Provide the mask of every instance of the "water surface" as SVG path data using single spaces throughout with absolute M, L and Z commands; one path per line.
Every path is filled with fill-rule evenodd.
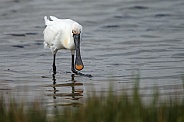
M 171 0 L 164 1 L 150 0 L 120 0 L 110 1 L 106 0 L 98 1 L 82 0 L 74 1 L 70 0 L 66 1 L 56 0 L 51 1 L 49 0 L 4 0 L 0 2 L 0 43 L 0 91 L 5 96 L 12 95 L 19 101 L 25 100 L 29 102 L 35 99 L 41 99 L 47 105 L 77 105 L 82 104 L 88 93 L 98 92 L 96 93 L 107 92 L 110 82 L 113 84 L 114 92 L 121 92 L 122 89 L 131 90 L 134 83 L 135 74 L 140 74 L 140 80 L 141 94 L 149 97 L 153 90 L 151 86 L 158 86 L 161 94 L 166 96 L 171 94 L 176 91 L 182 94 L 182 82 L 181 78 L 184 73 L 184 1 L 180 0 L 175 1 Z M 70 51 L 64 50 L 60 50 L 57 54 L 57 60 L 56 60 L 58 72 L 56 76 L 52 77 L 52 55 L 49 49 L 43 49 L 43 34 L 44 26 L 43 17 L 46 15 L 53 15 L 62 18 L 70 18 L 76 20 L 82 25 L 84 30 L 83 39 L 81 43 L 81 53 L 85 67 L 83 73 L 93 74 L 92 78 L 76 76 L 71 76 L 70 69 L 71 58 Z M 55 80 L 56 84 L 54 86 L 52 81 Z

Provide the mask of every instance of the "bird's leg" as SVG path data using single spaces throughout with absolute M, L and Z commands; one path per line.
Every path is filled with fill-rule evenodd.
M 55 60 L 56 54 L 54 54 L 53 57 L 53 73 L 56 74 L 56 69 Z
M 73 73 L 77 74 L 78 73 L 75 69 L 74 58 L 74 54 L 72 54 L 72 60 L 71 69 Z

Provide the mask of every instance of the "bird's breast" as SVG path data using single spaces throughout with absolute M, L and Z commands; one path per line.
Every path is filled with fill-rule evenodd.
M 63 41 L 63 45 L 66 49 L 68 46 L 68 39 L 64 39 Z
M 70 39 L 63 39 L 62 42 L 63 47 L 67 49 L 71 49 L 69 50 L 74 49 L 75 49 L 74 41 Z

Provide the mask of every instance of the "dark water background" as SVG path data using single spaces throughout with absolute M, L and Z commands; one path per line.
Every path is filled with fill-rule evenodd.
M 170 95 L 174 92 L 182 93 L 182 77 L 184 74 L 184 0 L 120 0 L 79 0 L 75 1 L 69 0 L 13 0 L 1 0 L 0 3 L 0 91 L 8 100 L 9 95 L 15 97 L 17 101 L 25 101 L 29 102 L 35 99 L 41 99 L 45 105 L 61 105 L 82 103 L 87 95 L 94 92 L 101 93 L 100 91 L 107 93 L 110 82 L 114 88 L 114 92 L 121 92 L 122 89 L 131 90 L 134 83 L 135 74 L 140 74 L 140 93 L 145 96 L 149 97 L 153 90 L 152 86 L 158 86 L 160 93 L 164 96 Z M 52 55 L 49 49 L 43 49 L 43 34 L 44 26 L 43 17 L 46 15 L 53 15 L 62 18 L 70 18 L 75 20 L 83 26 L 83 39 L 81 43 L 81 51 L 83 60 L 85 67 L 82 73 L 88 73 L 94 76 L 91 78 L 75 76 L 73 80 L 70 73 L 70 64 L 71 60 L 70 51 L 62 50 L 57 53 L 57 68 L 59 73 L 55 76 L 57 87 L 52 87 L 53 79 L 51 71 L 52 67 Z

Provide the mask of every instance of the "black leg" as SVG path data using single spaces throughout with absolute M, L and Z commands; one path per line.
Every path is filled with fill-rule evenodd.
M 54 54 L 53 57 L 53 73 L 56 74 L 56 69 L 55 60 L 56 54 Z
M 77 74 L 78 73 L 75 69 L 74 59 L 74 55 L 72 53 L 72 60 L 71 69 L 73 73 Z
M 91 74 L 84 74 L 77 71 L 75 69 L 74 56 L 72 53 L 72 61 L 71 68 L 72 72 L 76 74 L 77 75 L 89 77 L 93 77 L 92 76 Z

